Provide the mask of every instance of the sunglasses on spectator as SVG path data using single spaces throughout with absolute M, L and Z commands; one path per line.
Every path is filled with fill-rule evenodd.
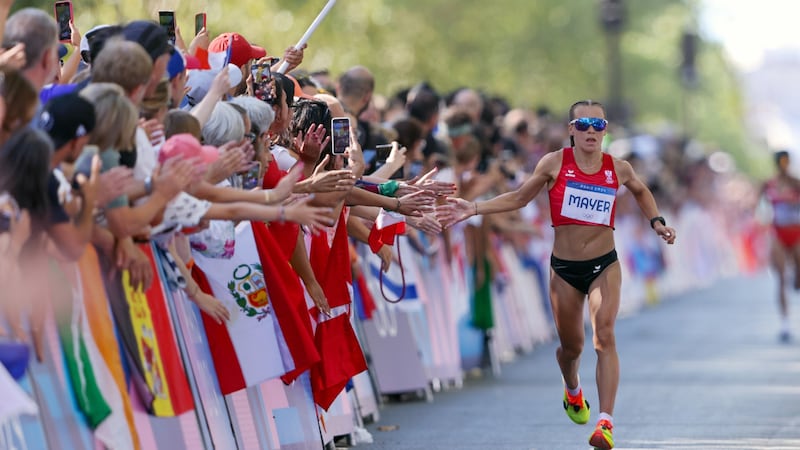
M 244 136 L 246 138 L 253 144 L 255 144 L 258 137 L 259 136 L 255 133 L 251 132 L 247 133 L 245 133 Z
M 596 131 L 601 131 L 605 130 L 608 124 L 607 120 L 601 118 L 597 118 L 581 117 L 568 122 L 572 125 L 579 131 L 587 131 L 591 125 Z

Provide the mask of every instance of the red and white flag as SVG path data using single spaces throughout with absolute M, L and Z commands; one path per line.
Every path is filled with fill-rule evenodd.
M 278 336 L 279 332 L 272 302 L 266 282 L 250 222 L 242 222 L 236 227 L 235 250 L 232 259 L 208 258 L 194 251 L 195 269 L 193 275 L 203 291 L 210 288 L 212 295 L 224 303 L 230 314 L 230 320 L 220 325 L 203 314 L 203 321 L 221 390 L 226 395 L 273 378 L 279 377 L 294 368 L 285 366 L 290 363 L 282 358 Z
M 391 212 L 381 209 L 378 216 L 373 225 L 368 238 L 369 246 L 373 253 L 378 252 L 383 245 L 393 246 L 396 236 L 405 234 L 405 216 L 395 212 Z
M 309 309 L 312 318 L 317 323 L 314 334 L 316 347 L 321 357 L 321 361 L 312 367 L 311 374 L 312 393 L 316 404 L 327 410 L 352 377 L 367 369 L 365 358 L 350 321 L 351 294 L 348 286 L 352 280 L 350 261 L 349 243 L 346 230 L 346 207 L 342 212 L 333 232 L 332 241 L 327 235 L 319 234 L 311 237 L 310 262 L 315 274 L 322 287 L 332 311 L 332 317 L 326 319 L 315 306 Z

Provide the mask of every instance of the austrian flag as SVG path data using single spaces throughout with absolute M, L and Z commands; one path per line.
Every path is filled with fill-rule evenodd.
M 373 253 L 377 253 L 383 245 L 393 246 L 396 236 L 405 234 L 405 217 L 399 213 L 391 212 L 381 209 L 370 232 L 368 240 L 370 248 Z

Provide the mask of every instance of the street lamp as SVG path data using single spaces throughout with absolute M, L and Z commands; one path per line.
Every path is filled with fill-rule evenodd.
M 610 120 L 623 124 L 627 123 L 627 109 L 623 99 L 622 61 L 620 47 L 620 38 L 627 19 L 626 9 L 623 0 L 601 0 L 600 17 L 607 39 L 608 63 L 608 93 L 607 108 Z

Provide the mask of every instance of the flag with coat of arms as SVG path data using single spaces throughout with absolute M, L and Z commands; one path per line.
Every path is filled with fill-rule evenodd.
M 195 262 L 193 276 L 202 290 L 223 302 L 230 314 L 230 320 L 221 325 L 203 314 L 203 321 L 221 390 L 226 395 L 272 378 L 276 378 L 293 369 L 293 364 L 287 350 L 281 343 L 280 330 L 276 319 L 250 222 L 241 222 L 236 228 L 234 256 L 229 259 L 209 258 L 193 251 Z

